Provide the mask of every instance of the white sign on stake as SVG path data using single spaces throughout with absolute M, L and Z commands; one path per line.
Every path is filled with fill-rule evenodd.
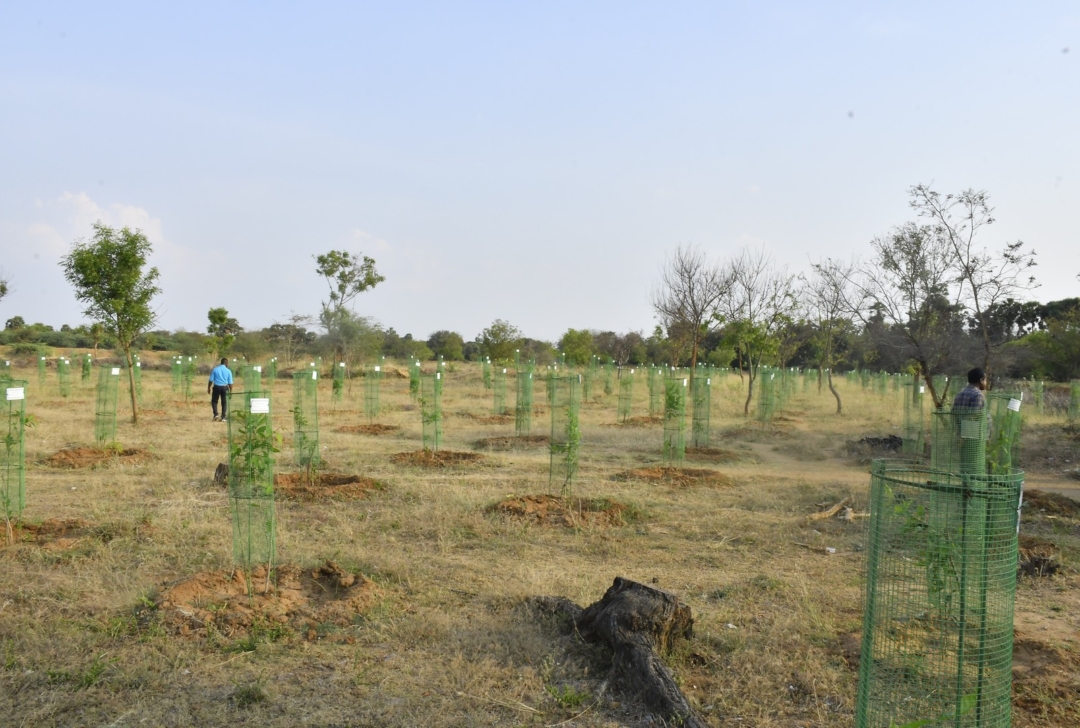
M 374 368 L 375 373 L 376 372 L 380 372 L 381 371 L 381 367 L 377 365 Z
M 119 367 L 113 367 L 111 370 L 111 375 L 118 376 L 120 372 L 120 371 Z
M 25 392 L 23 387 L 6 388 L 6 400 L 8 401 L 25 400 Z
M 270 410 L 270 402 L 269 398 L 252 398 L 250 401 L 250 414 L 269 414 Z
M 1021 400 L 1013 398 L 1009 402 L 1007 406 L 1010 411 L 1019 412 L 1021 405 Z
M 441 379 L 441 373 L 437 372 L 436 375 L 436 379 Z
M 256 373 L 257 372 L 261 373 L 262 371 L 261 365 L 257 365 L 253 367 L 253 369 Z
M 312 376 L 312 379 L 315 380 L 317 379 L 318 373 L 317 371 L 313 371 L 311 372 Z

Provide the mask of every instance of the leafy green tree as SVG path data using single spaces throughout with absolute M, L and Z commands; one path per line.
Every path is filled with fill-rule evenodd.
M 25 320 L 20 316 L 15 316 L 5 321 L 5 330 L 13 331 L 17 331 L 25 327 Z
M 2 269 L 0 269 L 0 301 L 10 293 L 10 278 L 5 275 Z
M 463 338 L 459 333 L 445 330 L 440 330 L 431 334 L 426 342 L 434 357 L 442 356 L 445 361 L 460 361 L 464 359 L 464 343 Z
M 588 364 L 595 350 L 593 334 L 587 330 L 575 330 L 571 328 L 562 336 L 558 343 L 558 350 L 565 354 L 568 362 L 578 365 Z
M 346 251 L 332 251 L 314 257 L 317 263 L 317 272 L 324 277 L 330 290 L 330 303 L 323 303 L 324 307 L 336 310 L 350 305 L 357 295 L 383 282 L 385 278 L 377 273 L 374 259 L 367 256 L 354 255 Z
M 76 299 L 85 304 L 84 315 L 99 322 L 106 331 L 115 337 L 124 354 L 127 365 L 133 418 L 133 422 L 138 423 L 138 406 L 133 369 L 132 348 L 137 337 L 152 327 L 157 317 L 150 305 L 153 297 L 161 291 L 156 285 L 159 275 L 157 268 L 144 269 L 152 247 L 143 232 L 125 227 L 117 231 L 99 222 L 94 225 L 92 240 L 75 242 L 70 253 L 61 260 L 65 276 L 75 289 Z
M 209 325 L 206 332 L 212 337 L 216 357 L 225 356 L 236 337 L 243 330 L 235 318 L 230 317 L 227 310 L 223 307 L 209 309 L 208 314 Z
M 490 357 L 492 361 L 504 362 L 513 361 L 515 350 L 520 348 L 522 338 L 520 330 L 505 320 L 496 319 L 490 326 L 483 330 L 477 338 L 477 342 L 480 346 L 482 354 Z

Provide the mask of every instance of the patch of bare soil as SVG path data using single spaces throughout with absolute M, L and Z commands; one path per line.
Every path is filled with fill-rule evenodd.
M 353 475 L 330 473 L 313 473 L 309 479 L 306 473 L 283 473 L 274 475 L 275 496 L 286 499 L 304 501 L 344 500 L 364 499 L 372 490 L 382 490 L 382 484 L 372 479 Z
M 129 448 L 120 450 L 83 447 L 63 449 L 43 460 L 44 464 L 54 467 L 77 469 L 93 468 L 107 462 L 118 462 L 128 464 L 140 463 L 155 458 L 153 454 L 137 448 Z
M 1029 472 L 1052 472 L 1056 473 L 1074 471 L 1080 466 L 1080 424 L 1037 424 L 1025 427 L 1021 435 L 1022 457 L 1022 467 Z
M 515 520 L 527 521 L 541 525 L 575 527 L 586 525 L 617 526 L 626 525 L 628 507 L 608 498 L 587 499 L 583 498 L 567 498 L 560 496 L 539 494 L 509 498 L 486 508 L 485 512 L 504 514 Z
M 454 413 L 456 416 L 468 419 L 481 424 L 507 424 L 513 422 L 514 418 L 512 414 L 492 415 L 479 415 L 468 412 L 460 411 Z
M 317 639 L 320 624 L 348 627 L 381 596 L 380 588 L 361 574 L 349 572 L 334 562 L 328 561 L 323 565 L 309 570 L 293 565 L 279 565 L 269 580 L 264 566 L 252 570 L 250 588 L 242 570 L 201 573 L 164 587 L 155 602 L 162 623 L 176 634 L 196 636 L 223 635 L 230 638 L 277 626 L 289 627 L 307 635 L 308 639 Z
M 390 456 L 390 460 L 393 464 L 433 468 L 451 467 L 464 464 L 477 463 L 483 460 L 483 456 L 477 453 L 445 450 L 421 450 L 416 451 L 397 453 Z
M 375 424 L 353 425 L 338 427 L 335 431 L 341 433 L 355 433 L 376 436 L 383 435 L 401 430 L 399 426 L 380 424 L 376 423 Z
M 1014 636 L 1013 651 L 1013 706 L 1016 711 L 1022 711 L 1029 720 L 1018 720 L 1017 725 L 1032 725 L 1074 726 L 1080 722 L 1080 657 L 1034 638 L 1027 634 L 1017 631 Z
M 474 442 L 474 448 L 480 450 L 505 451 L 529 448 L 549 444 L 549 437 L 544 435 L 528 435 L 526 436 L 511 436 L 484 438 Z
M 658 466 L 628 470 L 614 476 L 614 480 L 629 481 L 640 481 L 664 484 L 673 487 L 691 487 L 698 486 L 721 487 L 730 487 L 734 485 L 734 481 L 728 476 L 722 473 L 707 469 Z
M 95 525 L 85 519 L 77 518 L 50 518 L 39 523 L 21 522 L 12 524 L 15 543 L 32 544 L 50 552 L 58 552 L 69 551 L 84 543 L 95 541 L 107 544 L 119 537 L 133 537 L 144 540 L 149 537 L 153 529 L 149 522 L 144 521 L 136 524 L 115 523 Z M 6 546 L 6 539 L 0 536 L 0 547 Z
M 699 448 L 693 447 L 689 447 L 685 449 L 685 454 L 688 459 L 704 462 L 721 463 L 739 461 L 740 455 L 733 451 L 708 447 Z
M 661 425 L 664 421 L 662 417 L 656 416 L 641 416 L 629 418 L 623 422 L 615 423 L 606 423 L 602 426 L 609 427 L 646 427 L 656 425 Z
M 1023 512 L 1027 514 L 1033 514 L 1062 516 L 1070 518 L 1080 518 L 1080 502 L 1058 493 L 1040 491 L 1039 489 L 1024 490 L 1023 499 Z
M 1059 561 L 1060 548 L 1054 543 L 1048 540 L 1025 534 L 1019 534 L 1019 574 L 1033 576 L 1050 576 L 1057 572 L 1061 565 Z

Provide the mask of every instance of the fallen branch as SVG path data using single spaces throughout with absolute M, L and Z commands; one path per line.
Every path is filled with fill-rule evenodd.
M 841 511 L 846 506 L 850 503 L 851 499 L 850 497 L 846 497 L 826 510 L 810 515 L 809 520 L 821 520 L 831 518 Z

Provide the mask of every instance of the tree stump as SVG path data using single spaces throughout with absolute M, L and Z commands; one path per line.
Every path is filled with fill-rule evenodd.
M 228 481 L 228 465 L 225 463 L 219 463 L 216 468 L 214 473 L 213 480 L 215 484 L 226 485 Z
M 688 728 L 708 728 L 708 724 L 692 707 L 677 685 L 672 672 L 661 659 L 657 651 L 669 651 L 676 638 L 692 638 L 693 617 L 690 608 L 671 593 L 617 576 L 612 585 L 600 600 L 584 609 L 563 597 L 538 597 L 531 601 L 540 610 L 567 617 L 584 640 L 606 643 L 614 652 L 611 679 L 626 690 L 639 696 L 648 707 L 666 721 Z

